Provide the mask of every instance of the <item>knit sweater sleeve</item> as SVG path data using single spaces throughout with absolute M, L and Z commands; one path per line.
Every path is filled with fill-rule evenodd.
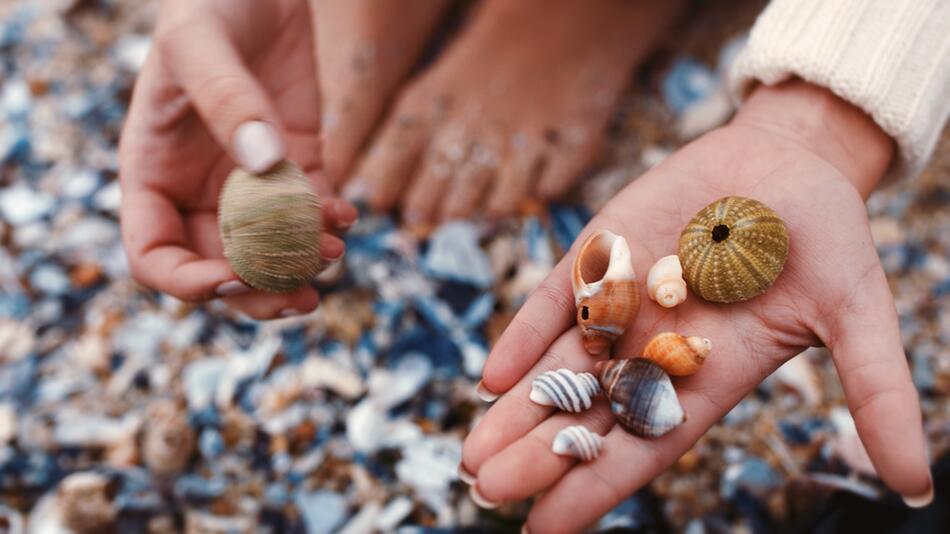
M 931 154 L 950 112 L 950 0 L 772 0 L 753 26 L 747 45 L 736 60 L 731 73 L 730 87 L 736 97 L 744 98 L 757 81 L 769 85 L 794 77 L 825 87 L 864 111 L 896 141 L 899 153 L 888 173 L 888 179 L 919 174 Z

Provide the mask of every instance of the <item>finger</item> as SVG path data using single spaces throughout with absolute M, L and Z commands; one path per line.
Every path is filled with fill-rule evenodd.
M 778 360 L 760 366 L 753 362 L 756 357 L 743 350 L 745 342 L 734 336 L 720 342 L 716 352 L 724 357 L 710 357 L 699 374 L 675 381 L 677 396 L 688 417 L 683 424 L 658 438 L 639 438 L 616 426 L 608 433 L 599 457 L 595 461 L 575 464 L 533 507 L 526 524 L 529 532 L 576 532 L 595 522 L 625 498 L 652 480 L 673 463 L 695 443 L 704 433 L 778 366 Z M 728 331 L 728 325 L 720 324 L 720 332 Z
M 123 222 L 121 226 L 122 236 L 132 274 L 140 282 L 147 286 L 186 301 L 199 301 L 246 292 L 250 289 L 238 279 L 227 262 L 219 255 L 214 258 L 207 258 L 197 253 L 188 237 L 189 233 L 186 222 L 169 199 L 157 192 L 138 186 L 123 188 L 120 216 Z M 210 231 L 217 233 L 216 226 L 212 225 Z
M 545 199 L 556 199 L 561 197 L 574 185 L 581 174 L 587 170 L 596 159 L 601 147 L 602 136 L 589 136 L 589 140 L 577 145 L 567 146 L 562 142 L 558 146 L 551 149 L 547 165 L 537 185 L 538 194 Z
M 323 208 L 324 221 L 324 225 L 327 231 L 338 232 L 345 231 L 356 223 L 359 217 L 358 210 L 351 204 L 342 199 L 332 198 L 327 200 Z
M 345 254 L 345 243 L 338 236 L 325 232 L 321 234 L 320 251 L 322 258 L 328 263 L 338 260 Z
M 489 197 L 487 205 L 489 212 L 497 216 L 505 216 L 515 213 L 545 170 L 547 163 L 547 156 L 536 142 L 530 141 L 522 141 L 514 144 L 509 152 L 508 159 L 500 164 L 499 175 L 494 188 Z
M 391 208 L 401 195 L 411 175 L 428 140 L 428 128 L 419 115 L 401 115 L 390 119 L 377 139 L 373 142 L 365 159 L 361 161 L 353 177 L 343 190 L 344 197 L 350 200 L 365 200 L 373 209 L 384 210 Z
M 165 65 L 184 90 L 219 144 L 242 166 L 256 173 L 266 171 L 285 156 L 287 146 L 281 135 L 278 115 L 267 93 L 247 66 L 217 15 L 206 14 L 187 20 L 165 24 L 158 30 L 156 39 Z
M 912 505 L 924 505 L 932 499 L 933 488 L 925 446 L 918 395 L 911 378 L 901 340 L 897 315 L 883 270 L 875 257 L 874 268 L 855 287 L 851 301 L 840 317 L 838 327 L 826 341 L 831 350 L 859 434 L 878 473 L 888 486 L 900 494 Z M 895 446 L 895 439 L 899 440 L 900 446 Z
M 223 299 L 227 305 L 257 320 L 267 320 L 293 317 L 310 313 L 316 309 L 319 299 L 317 291 L 310 287 L 305 287 L 292 293 L 284 294 L 276 294 L 256 290 L 245 294 Z
M 555 410 L 551 407 L 539 405 L 529 399 L 533 379 L 547 371 L 566 368 L 576 372 L 590 372 L 596 360 L 583 350 L 579 328 L 574 328 L 560 336 L 544 353 L 544 357 L 534 365 L 529 372 L 521 376 L 517 384 L 513 387 L 494 404 L 466 439 L 463 450 L 463 466 L 471 473 L 479 473 L 483 462 L 517 440 L 528 434 L 530 430 L 542 422 Z
M 569 253 L 534 291 L 495 344 L 486 362 L 479 387 L 479 395 L 488 402 L 510 389 L 541 357 L 552 342 L 574 323 L 574 303 L 570 277 L 570 271 L 573 254 Z
M 555 454 L 551 448 L 556 434 L 568 426 L 580 425 L 597 434 L 604 436 L 615 424 L 607 402 L 599 397 L 591 409 L 580 414 L 558 413 L 546 419 L 528 433 L 493 456 L 488 458 L 477 472 L 477 491 L 484 500 L 494 503 L 524 499 L 541 492 L 554 484 L 579 462 L 577 458 Z

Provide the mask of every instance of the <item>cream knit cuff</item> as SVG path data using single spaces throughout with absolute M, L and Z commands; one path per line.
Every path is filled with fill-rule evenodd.
M 931 154 L 950 112 L 950 0 L 772 0 L 753 26 L 747 46 L 734 62 L 729 88 L 738 99 L 744 97 L 756 80 L 770 86 L 796 76 L 811 83 L 825 87 L 866 112 L 896 141 L 899 153 L 887 176 L 887 180 L 919 174 Z

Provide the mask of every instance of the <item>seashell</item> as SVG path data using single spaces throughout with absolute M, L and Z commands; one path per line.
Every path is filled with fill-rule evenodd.
M 650 269 L 647 278 L 647 292 L 650 299 L 655 301 L 665 308 L 672 308 L 685 301 L 687 294 L 687 286 L 683 276 L 683 270 L 677 255 L 669 255 L 658 260 Z
M 533 402 L 545 406 L 555 406 L 561 410 L 576 413 L 590 408 L 592 404 L 592 398 L 601 391 L 596 377 L 589 373 L 576 373 L 568 369 L 559 369 L 554 371 L 548 371 L 540 375 L 533 380 L 530 398 Z
M 600 354 L 608 350 L 612 342 L 621 336 L 637 315 L 640 304 L 636 275 L 632 265 L 629 246 L 624 238 L 605 229 L 592 234 L 582 245 L 573 264 L 572 280 L 577 310 L 577 321 L 582 330 L 585 349 L 592 355 Z
M 598 362 L 595 367 L 600 383 L 611 403 L 611 410 L 619 424 L 630 433 L 643 437 L 655 437 L 663 435 L 683 422 L 686 416 L 676 396 L 671 380 L 661 367 L 651 361 L 641 358 L 623 360 L 610 360 Z
M 195 432 L 189 424 L 186 412 L 173 400 L 166 399 L 153 402 L 147 409 L 148 424 L 146 424 L 142 441 L 142 458 L 146 467 L 157 476 L 170 477 L 182 472 L 188 465 L 196 444 Z
M 325 263 L 320 254 L 320 235 L 322 231 L 322 218 L 320 201 L 306 175 L 293 162 L 285 161 L 263 175 L 255 175 L 243 169 L 235 169 L 226 179 L 219 201 L 219 228 L 225 256 L 236 274 L 249 285 L 257 289 L 278 293 L 294 291 L 306 285 L 322 271 Z
M 769 288 L 782 271 L 788 252 L 788 236 L 785 224 L 773 210 L 756 200 L 733 196 L 720 199 L 705 207 L 687 224 L 680 236 L 678 256 L 682 263 L 686 281 L 692 291 L 708 301 L 730 303 L 747 300 L 760 294 Z
M 686 376 L 695 373 L 704 362 L 712 347 L 711 340 L 697 336 L 685 336 L 671 332 L 666 332 L 654 336 L 643 349 L 642 357 L 659 365 L 666 373 L 672 376 Z
M 552 451 L 556 454 L 576 457 L 583 461 L 590 461 L 597 458 L 604 444 L 604 437 L 593 432 L 581 425 L 574 425 L 565 428 L 557 433 L 552 443 Z
M 61 481 L 56 493 L 56 502 L 63 527 L 73 532 L 102 532 L 115 523 L 118 513 L 118 509 L 114 502 L 117 487 L 114 481 L 104 475 L 94 472 L 79 472 L 68 476 Z

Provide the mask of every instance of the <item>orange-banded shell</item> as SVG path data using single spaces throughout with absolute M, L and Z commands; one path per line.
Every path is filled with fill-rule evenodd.
M 629 246 L 624 238 L 606 230 L 599 230 L 588 237 L 581 247 L 573 264 L 572 280 L 577 312 L 577 321 L 582 330 L 584 347 L 591 354 L 596 355 L 607 351 L 614 340 L 621 336 L 637 315 L 640 305 L 636 274 L 632 266 Z
M 225 256 L 237 275 L 251 287 L 271 292 L 291 292 L 304 286 L 320 273 L 324 266 L 320 251 L 320 238 L 322 223 L 320 200 L 306 175 L 293 162 L 283 161 L 272 170 L 258 176 L 242 169 L 234 170 L 226 180 L 219 201 L 219 227 Z
M 785 224 L 773 210 L 756 200 L 732 196 L 720 199 L 705 207 L 687 224 L 680 236 L 678 255 L 682 263 L 685 279 L 691 290 L 707 301 L 729 303 L 747 300 L 760 294 L 769 288 L 782 271 L 788 252 L 789 240 Z
M 643 437 L 655 437 L 663 435 L 685 421 L 686 415 L 679 403 L 670 378 L 661 367 L 651 361 L 641 358 L 623 360 L 608 360 L 598 362 L 595 366 L 595 371 L 611 405 L 611 410 L 619 424 L 630 433 Z
M 654 336 L 643 349 L 642 357 L 655 363 L 671 376 L 686 376 L 695 373 L 704 362 L 712 347 L 711 340 L 697 336 L 685 336 L 672 332 L 665 332 Z

